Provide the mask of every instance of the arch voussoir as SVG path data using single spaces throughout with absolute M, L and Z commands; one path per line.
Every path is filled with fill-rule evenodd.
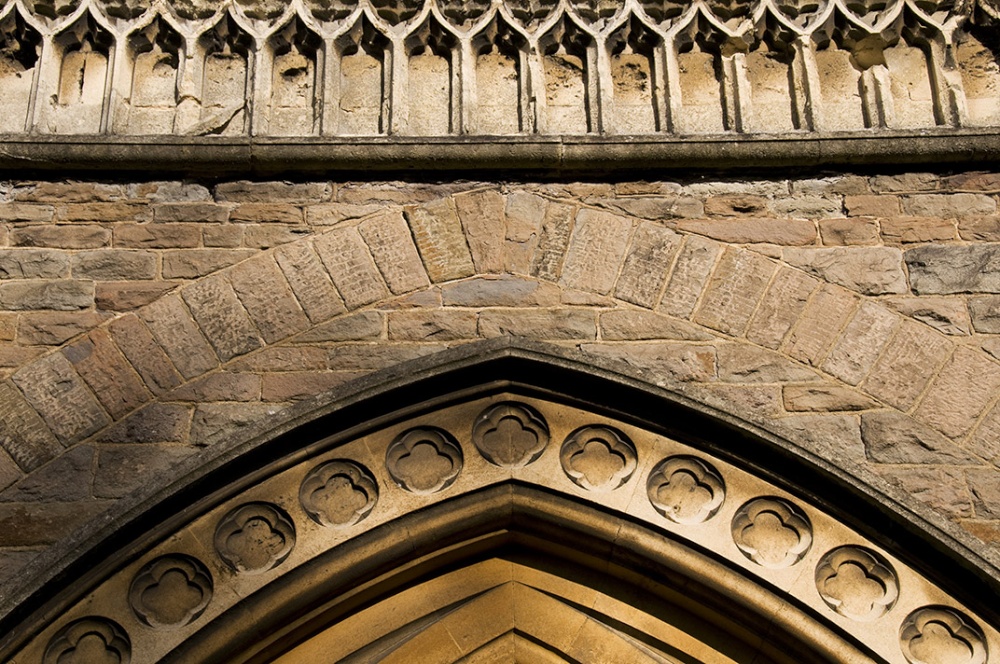
M 108 322 L 19 369 L 0 389 L 3 446 L 18 467 L 4 482 L 13 485 L 86 440 L 103 445 L 163 444 L 162 459 L 175 460 L 212 439 L 260 417 L 271 417 L 288 404 L 378 370 L 455 345 L 496 336 L 526 337 L 576 347 L 594 357 L 610 358 L 654 384 L 671 386 L 707 403 L 726 404 L 744 419 L 761 422 L 763 416 L 821 449 L 830 448 L 794 421 L 834 421 L 855 461 L 896 468 L 891 445 L 930 445 L 938 452 L 926 461 L 941 468 L 982 467 L 991 456 L 982 441 L 1000 382 L 1000 368 L 992 359 L 892 310 L 874 298 L 828 282 L 753 249 L 692 234 L 672 224 L 623 215 L 524 192 L 512 193 L 485 188 L 345 221 L 212 274 Z M 867 413 L 896 412 L 916 434 L 909 439 L 889 436 L 885 427 L 865 426 Z M 955 519 L 972 513 L 963 508 L 945 512 Z

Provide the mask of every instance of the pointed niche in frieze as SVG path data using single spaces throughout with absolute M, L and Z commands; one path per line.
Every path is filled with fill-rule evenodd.
M 311 135 L 319 132 L 319 117 L 317 112 L 321 107 L 317 95 L 322 95 L 322 79 L 320 75 L 322 59 L 322 40 L 297 17 L 293 17 L 284 27 L 276 31 L 269 42 L 272 57 L 263 60 L 272 63 L 270 95 L 264 95 L 262 100 L 269 105 L 268 122 L 265 133 L 278 136 L 297 135 Z
M 870 661 L 917 664 L 985 664 L 1000 647 L 1000 633 L 984 608 L 962 601 L 917 567 L 921 562 L 887 539 L 878 541 L 842 520 L 843 511 L 817 500 L 814 485 L 797 489 L 794 475 L 778 482 L 726 450 L 745 449 L 728 438 L 718 447 L 649 428 L 641 422 L 594 412 L 587 403 L 568 403 L 491 387 L 485 394 L 465 394 L 439 405 L 429 401 L 331 436 L 338 410 L 282 437 L 282 457 L 196 503 L 196 509 L 124 556 L 110 555 L 105 579 L 82 587 L 59 615 L 46 614 L 0 659 L 51 664 L 144 661 L 266 661 L 315 661 L 369 659 L 404 629 L 409 645 L 435 638 L 435 627 L 462 613 L 462 634 L 479 634 L 485 642 L 544 624 L 549 644 L 568 661 L 610 661 L 583 659 L 555 635 L 579 633 L 577 619 L 602 624 L 600 641 L 654 647 L 664 661 L 772 661 L 775 647 L 795 661 Z M 448 636 L 449 655 L 431 661 L 450 662 L 484 651 L 479 642 L 457 647 Z M 684 607 L 669 603 L 683 587 Z M 253 617 L 253 638 L 247 639 L 247 616 Z M 306 429 L 328 437 L 304 439 Z
M 530 88 L 530 64 L 526 37 L 498 14 L 472 39 L 471 48 L 475 58 L 475 69 L 476 95 L 471 132 L 492 135 L 514 134 L 532 130 L 534 123 L 532 96 Z
M 614 112 L 610 122 L 616 134 L 647 134 L 663 131 L 667 128 L 666 107 L 666 96 L 664 88 L 666 62 L 663 39 L 652 31 L 640 18 L 632 15 L 609 38 L 611 84 L 613 92 L 613 104 Z
M 538 120 L 540 133 L 555 134 L 582 134 L 601 131 L 597 116 L 597 106 L 598 102 L 596 48 L 593 38 L 567 14 L 552 26 L 539 40 L 539 45 L 545 89 L 544 100 L 538 99 L 536 103 L 545 102 L 540 108 Z
M 171 134 L 176 131 L 177 103 L 180 65 L 184 56 L 184 39 L 163 17 L 158 17 L 143 28 L 132 33 L 129 40 L 129 47 L 133 65 L 131 85 L 128 102 L 115 111 L 115 128 L 122 126 L 119 133 L 146 134 Z
M 26 131 L 33 89 L 38 66 L 41 43 L 41 35 L 24 20 L 15 5 L 11 4 L 6 14 L 0 9 L 0 89 L 3 93 L 0 97 L 0 133 L 19 133 Z
M 249 124 L 248 101 L 249 84 L 252 79 L 253 49 L 253 39 L 236 21 L 230 14 L 226 12 L 211 29 L 202 34 L 199 40 L 199 46 L 203 55 L 203 69 L 200 84 L 200 97 L 201 105 L 198 125 L 190 131 L 203 134 L 237 135 L 246 133 Z
M 461 131 L 461 121 L 457 98 L 461 93 L 460 75 L 461 65 L 458 49 L 458 40 L 452 30 L 431 14 L 407 36 L 405 43 L 407 70 L 407 117 L 403 133 L 422 136 L 444 135 Z
M 54 43 L 58 57 L 55 61 L 59 69 L 49 78 L 56 83 L 51 94 L 38 100 L 42 128 L 46 133 L 89 134 L 101 133 L 105 129 L 108 117 L 107 90 L 111 68 L 110 52 L 114 43 L 111 33 L 88 12 L 87 11 L 55 36 Z
M 334 43 L 335 52 L 332 65 L 336 67 L 333 75 L 327 81 L 331 88 L 328 92 L 329 104 L 324 104 L 324 133 L 369 136 L 383 134 L 388 131 L 388 79 L 391 60 L 390 42 L 363 13 L 350 29 L 342 33 Z

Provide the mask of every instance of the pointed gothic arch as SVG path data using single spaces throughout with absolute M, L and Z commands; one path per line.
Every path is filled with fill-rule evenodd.
M 86 648 L 131 662 L 308 661 L 309 649 L 346 648 L 334 660 L 402 659 L 422 642 L 446 646 L 432 661 L 475 661 L 525 652 L 554 661 L 606 661 L 612 647 L 635 661 L 766 661 L 983 662 L 1000 647 L 995 599 L 1000 574 L 906 500 L 751 425 L 637 379 L 547 347 L 497 340 L 462 347 L 406 364 L 357 384 L 352 395 L 303 402 L 283 424 L 263 422 L 247 441 L 233 441 L 209 463 L 195 458 L 154 496 L 116 508 L 104 527 L 49 557 L 49 574 L 1 620 L 0 657 L 17 661 L 71 661 Z

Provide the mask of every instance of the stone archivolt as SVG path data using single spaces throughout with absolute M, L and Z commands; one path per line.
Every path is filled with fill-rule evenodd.
M 88 648 L 86 661 L 201 661 L 208 651 L 226 652 L 227 661 L 296 661 L 362 659 L 405 661 L 421 652 L 421 661 L 451 662 L 474 654 L 495 661 L 532 650 L 521 638 L 581 661 L 605 661 L 610 652 L 629 661 L 785 661 L 797 647 L 814 648 L 822 660 L 981 664 L 1000 646 L 1000 633 L 901 560 L 884 551 L 812 503 L 705 451 L 650 431 L 564 404 L 502 393 L 444 407 L 333 445 L 289 466 L 283 464 L 185 524 L 112 574 L 23 646 L 16 661 L 74 661 L 77 648 Z M 535 428 L 566 442 L 599 440 L 616 449 L 626 446 L 641 472 L 629 473 L 618 483 L 590 486 L 562 473 L 566 447 L 548 446 L 528 465 L 495 464 L 464 435 L 474 423 L 527 415 Z M 658 608 L 629 603 L 606 574 L 620 564 L 606 550 L 596 574 L 572 572 L 604 527 L 631 558 L 647 545 L 669 562 L 675 591 L 661 590 Z M 726 593 L 743 631 L 755 614 L 768 621 L 769 640 L 800 639 L 798 647 L 744 643 L 725 630 L 724 610 L 709 629 L 699 623 L 710 610 L 703 605 L 696 620 L 682 605 L 694 601 L 703 582 Z M 346 478 L 370 498 L 381 485 L 384 500 L 370 500 L 362 517 L 329 529 L 306 499 L 336 478 Z M 680 474 L 697 476 L 712 498 L 702 518 L 674 519 L 652 489 L 673 482 Z M 555 520 L 539 530 L 529 529 L 488 557 L 490 537 L 478 532 L 490 513 L 513 511 L 528 524 L 533 513 Z M 415 505 L 393 469 L 399 453 L 430 446 L 439 454 L 411 458 L 410 476 L 434 478 L 418 485 L 423 498 Z M 422 546 L 445 552 L 443 569 L 427 555 L 399 568 L 407 580 L 394 590 L 388 558 Z M 264 602 L 262 613 L 292 616 L 275 637 L 257 623 L 248 641 L 244 615 L 257 615 L 242 597 Z M 360 560 L 368 558 L 383 576 L 336 591 Z M 149 591 L 172 573 L 185 580 L 158 589 L 157 605 L 172 608 L 150 621 Z M 288 604 L 290 598 L 312 596 L 311 587 L 320 587 L 322 608 Z M 661 581 L 637 568 L 612 573 L 635 576 L 646 591 Z M 452 650 L 429 658 L 427 643 L 444 637 Z M 462 532 L 475 550 L 467 564 L 456 564 L 463 541 Z M 542 559 L 516 546 L 542 537 Z M 464 455 L 464 462 L 441 474 L 442 456 Z M 457 531 L 441 540 L 440 522 L 452 520 Z M 130 577 L 132 613 L 120 596 Z M 583 619 L 592 630 L 565 630 Z M 767 648 L 793 647 L 776 659 Z M 850 643 L 862 643 L 870 654 L 860 655 Z M 686 598 L 667 598 L 683 586 Z M 457 646 L 445 633 L 463 634 Z M 251 525 L 259 530 L 242 544 Z M 387 466 L 370 463 L 383 455 Z
M 674 2 L 666 0 L 478 1 L 297 0 L 293 2 L 176 0 L 149 3 L 132 0 L 9 0 L 0 11 L 0 133 L 65 134 L 311 136 L 585 134 L 682 134 L 812 132 L 1000 125 L 1000 73 L 990 34 L 999 11 L 987 0 L 967 3 L 761 0 Z

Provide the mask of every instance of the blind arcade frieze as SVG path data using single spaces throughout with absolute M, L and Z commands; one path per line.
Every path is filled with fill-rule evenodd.
M 969 3 L 866 0 L 700 0 L 690 3 L 655 0 L 476 1 L 344 0 L 245 1 L 7 0 L 0 13 L 0 133 L 13 135 L 434 136 L 596 135 L 708 135 L 1000 126 L 1000 70 L 991 35 L 999 12 L 988 0 Z

